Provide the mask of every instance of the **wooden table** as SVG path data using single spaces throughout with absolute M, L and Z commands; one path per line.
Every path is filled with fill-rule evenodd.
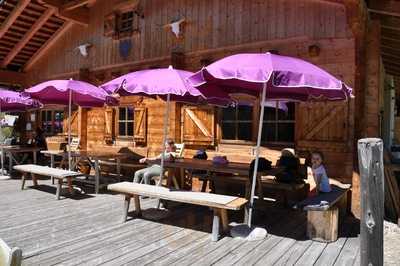
M 23 164 L 23 158 L 19 160 L 16 156 L 16 154 L 21 153 L 32 153 L 33 157 L 33 163 L 36 164 L 37 162 L 37 152 L 41 150 L 42 149 L 38 147 L 34 147 L 15 145 L 2 145 L 1 147 L 2 153 L 6 154 L 8 156 L 9 160 L 9 171 L 11 174 L 13 164 L 18 165 Z
M 120 181 L 121 175 L 121 159 L 128 157 L 128 155 L 123 153 L 102 152 L 94 151 L 71 151 L 71 157 L 77 159 L 72 166 L 72 169 L 75 169 L 77 164 L 81 160 L 86 160 L 95 171 L 95 181 L 94 179 L 95 193 L 98 194 L 100 187 L 100 180 L 102 179 L 100 171 L 100 160 L 104 160 L 115 159 L 117 171 L 118 181 Z M 51 157 L 51 167 L 54 167 L 55 156 L 63 157 L 64 162 L 68 157 L 68 152 L 60 150 L 46 150 L 40 152 Z
M 247 176 L 249 175 L 250 163 L 246 163 L 230 162 L 226 164 L 216 164 L 209 160 L 194 159 L 186 158 L 181 159 L 176 159 L 173 161 L 165 161 L 164 164 L 165 168 L 175 169 L 190 170 L 200 170 L 207 171 L 211 177 L 216 175 L 218 173 L 225 173 L 234 175 Z M 272 175 L 273 176 L 282 171 L 282 168 L 273 167 L 272 169 L 265 171 L 259 171 L 257 177 L 257 181 L 259 184 L 259 193 L 262 197 L 261 175 L 262 176 Z M 245 194 L 249 194 L 248 190 Z

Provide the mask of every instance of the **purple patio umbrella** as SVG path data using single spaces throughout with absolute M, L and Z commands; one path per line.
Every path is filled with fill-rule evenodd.
M 122 76 L 101 85 L 104 90 L 110 93 L 117 93 L 122 96 L 133 95 L 158 96 L 167 101 L 166 109 L 166 113 L 164 117 L 163 147 L 162 149 L 164 153 L 165 143 L 167 138 L 169 114 L 170 109 L 169 106 L 171 100 L 192 103 L 201 103 L 205 102 L 205 99 L 198 89 L 194 88 L 187 80 L 194 73 L 187 71 L 175 69 L 171 66 L 168 68 L 152 69 L 133 72 Z M 223 92 L 221 92 L 209 97 L 208 102 L 217 105 L 227 105 L 232 102 L 229 99 L 229 95 Z M 161 156 L 161 173 L 163 173 L 164 165 L 164 156 Z M 162 174 L 158 185 L 160 185 L 162 180 Z
M 189 82 L 201 92 L 205 97 L 212 97 L 216 94 L 223 92 L 228 94 L 233 93 L 247 93 L 253 95 L 261 95 L 261 110 L 260 114 L 255 163 L 252 182 L 249 216 L 247 223 L 250 228 L 251 224 L 253 204 L 260 149 L 264 110 L 267 100 L 305 101 L 324 100 L 345 100 L 351 97 L 351 88 L 330 74 L 316 66 L 303 60 L 295 58 L 267 53 L 259 54 L 255 53 L 253 54 L 239 54 L 226 57 L 204 68 L 189 78 Z
M 101 107 L 106 104 L 111 105 L 115 105 L 119 102 L 104 90 L 89 83 L 70 79 L 71 80 L 52 80 L 44 82 L 25 90 L 25 93 L 29 94 L 33 98 L 38 100 L 44 104 L 55 104 L 68 105 L 69 110 L 68 112 L 69 116 L 68 121 L 68 141 L 69 147 L 71 140 L 71 107 L 73 103 L 82 107 Z M 69 170 L 71 170 L 71 152 L 68 148 L 68 154 Z
M 24 111 L 28 109 L 34 108 L 38 108 L 42 105 L 38 101 L 34 100 L 29 97 L 25 96 L 18 92 L 12 91 L 2 88 L 0 88 L 0 112 L 9 112 Z M 3 145 L 1 145 L 1 174 L 0 179 L 7 179 L 10 177 L 4 174 L 4 156 Z M 0 138 L 2 138 L 2 128 L 0 128 Z

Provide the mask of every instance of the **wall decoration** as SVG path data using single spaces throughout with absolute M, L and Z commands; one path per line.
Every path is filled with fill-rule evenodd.
M 80 45 L 74 49 L 78 49 L 80 53 L 83 57 L 87 57 L 88 55 L 88 48 L 89 48 L 93 45 L 89 43 L 85 43 L 85 44 Z
M 131 51 L 132 45 L 132 40 L 130 39 L 124 39 L 119 42 L 119 52 L 120 56 L 124 59 L 127 59 Z
M 182 18 L 180 19 L 172 22 L 163 26 L 165 27 L 163 28 L 170 29 L 173 34 L 174 34 L 177 39 L 181 38 L 183 34 L 182 34 L 184 27 L 185 23 L 186 23 L 184 18 Z

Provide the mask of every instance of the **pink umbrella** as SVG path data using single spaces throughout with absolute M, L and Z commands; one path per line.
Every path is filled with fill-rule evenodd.
M 55 104 L 68 105 L 69 109 L 68 130 L 68 143 L 70 146 L 71 138 L 71 107 L 73 103 L 82 107 L 101 107 L 106 104 L 110 105 L 114 105 L 118 104 L 118 101 L 104 90 L 89 83 L 70 79 L 71 80 L 52 80 L 44 82 L 25 90 L 25 92 L 33 98 L 38 100 L 44 104 Z M 69 170 L 71 170 L 71 151 L 68 149 Z
M 163 146 L 162 149 L 164 151 L 168 132 L 169 108 L 170 100 L 197 104 L 206 102 L 204 96 L 200 93 L 198 89 L 194 88 L 187 80 L 194 73 L 187 71 L 175 69 L 171 66 L 168 68 L 152 69 L 133 72 L 122 76 L 101 85 L 104 90 L 110 93 L 117 93 L 122 96 L 133 95 L 159 96 L 167 101 L 166 110 L 166 114 L 164 118 Z M 222 92 L 209 97 L 208 102 L 215 105 L 222 105 L 226 106 L 232 102 L 229 98 L 228 94 Z M 163 173 L 164 162 L 164 156 L 161 156 L 161 173 Z M 161 184 L 163 174 L 162 174 L 158 185 Z
M 0 112 L 9 112 L 24 111 L 28 109 L 34 108 L 38 108 L 42 105 L 38 101 L 34 100 L 29 97 L 25 96 L 18 92 L 12 91 L 2 88 L 0 88 Z M 4 174 L 4 154 L 3 147 L 1 144 L 1 174 L 0 179 L 8 179 L 8 176 Z M 2 138 L 2 128 L 0 128 L 0 138 Z
M 256 155 L 251 192 L 249 216 L 247 223 L 250 228 L 251 224 L 252 212 L 260 149 L 264 110 L 267 100 L 305 101 L 312 100 L 345 100 L 351 97 L 351 88 L 330 74 L 316 66 L 303 60 L 291 57 L 277 55 L 269 53 L 259 54 L 239 54 L 226 57 L 204 68 L 189 78 L 190 83 L 200 91 L 205 97 L 211 97 L 222 92 L 227 93 L 247 93 L 253 95 L 259 95 L 261 92 L 261 108 L 258 133 Z

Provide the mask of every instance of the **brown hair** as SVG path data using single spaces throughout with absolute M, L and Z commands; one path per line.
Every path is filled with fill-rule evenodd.
M 311 156 L 315 154 L 320 156 L 321 160 L 324 161 L 324 156 L 322 152 L 320 151 L 313 151 L 312 153 L 311 151 Z

